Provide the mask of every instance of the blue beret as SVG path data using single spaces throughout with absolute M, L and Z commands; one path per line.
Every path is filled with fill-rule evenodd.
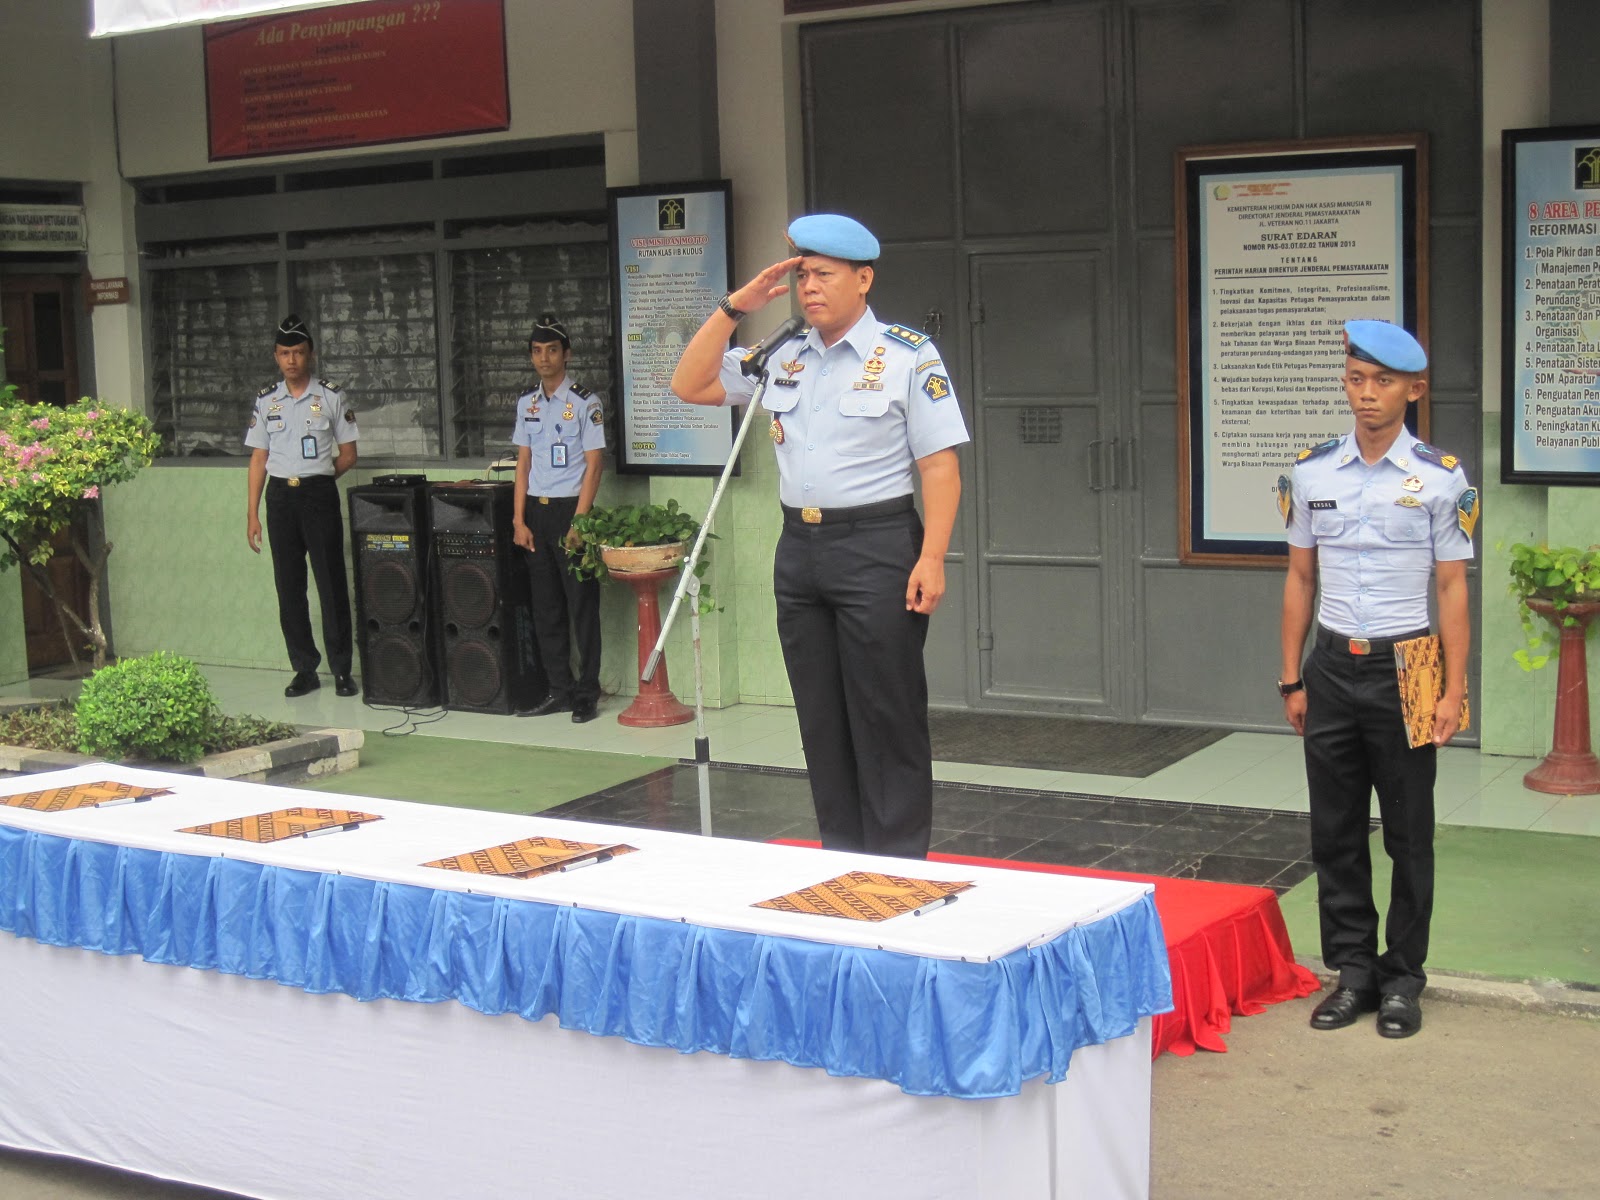
M 1413 336 L 1398 325 L 1379 320 L 1352 320 L 1345 323 L 1349 356 L 1397 371 L 1416 373 L 1426 369 L 1428 362 L 1426 351 Z
M 876 260 L 880 254 L 880 244 L 874 235 L 861 223 L 849 217 L 836 214 L 814 214 L 801 217 L 792 222 L 788 229 L 788 238 L 798 252 L 808 252 L 849 261 L 868 262 Z

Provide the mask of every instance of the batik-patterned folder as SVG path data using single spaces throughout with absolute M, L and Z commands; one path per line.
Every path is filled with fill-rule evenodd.
M 551 837 L 532 837 L 422 864 L 426 867 L 516 878 L 530 878 L 592 863 L 608 861 L 615 856 L 634 852 L 637 848 L 624 844 L 593 844 Z
M 352 829 L 363 823 L 382 819 L 374 814 L 348 810 L 293 807 L 229 820 L 183 828 L 178 831 L 262 843 L 267 843 L 294 837 L 306 837 Z
M 1432 742 L 1436 703 L 1443 693 L 1444 683 L 1441 642 L 1437 636 L 1427 636 L 1394 643 L 1394 650 L 1402 710 L 1406 724 L 1410 747 L 1417 748 Z M 1470 727 L 1470 710 L 1464 696 L 1459 728 L 1464 730 Z
M 149 799 L 156 796 L 171 794 L 170 788 L 143 788 L 135 785 L 112 781 L 101 781 L 8 796 L 0 796 L 0 805 L 44 812 L 68 811 L 88 807 L 104 807 Z
M 928 910 L 953 901 L 956 895 L 973 887 L 973 882 L 954 882 L 917 879 L 863 871 L 852 871 L 790 893 L 759 902 L 752 906 L 781 911 L 876 922 L 908 913 Z

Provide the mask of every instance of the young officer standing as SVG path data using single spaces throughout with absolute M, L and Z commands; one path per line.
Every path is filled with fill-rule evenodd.
M 355 696 L 358 689 L 352 675 L 353 639 L 344 552 L 344 529 L 337 478 L 356 464 L 358 435 L 353 411 L 347 409 L 341 389 L 325 380 L 311 378 L 315 350 L 307 329 L 297 316 L 289 315 L 276 330 L 275 358 L 283 380 L 259 391 L 244 441 L 251 450 L 247 491 L 247 542 L 257 554 L 261 546 L 260 499 L 265 488 L 268 533 L 283 636 L 295 675 L 285 690 L 286 697 L 300 697 L 321 686 L 316 673 L 322 659 L 313 640 L 307 595 L 306 567 L 308 558 L 318 591 L 325 648 L 338 696 Z
M 1417 440 L 1405 427 L 1407 408 L 1425 394 L 1426 352 L 1411 334 L 1385 321 L 1347 322 L 1344 388 L 1356 422 L 1351 433 L 1300 452 L 1291 479 L 1279 481 L 1280 504 L 1288 527 L 1289 563 L 1282 604 L 1280 692 L 1289 724 L 1303 736 L 1310 797 L 1312 856 L 1317 870 L 1322 957 L 1340 983 L 1314 1010 L 1310 1023 L 1317 1030 L 1341 1029 L 1376 1009 L 1379 1035 L 1401 1039 L 1419 1031 L 1434 886 L 1434 787 L 1437 750 L 1458 731 L 1464 698 L 1470 633 L 1466 573 L 1480 502 L 1455 457 Z M 1400 703 L 1393 643 L 1429 634 L 1429 574 L 1435 579 L 1444 681 L 1430 744 L 1411 749 Z M 1379 954 L 1368 836 L 1371 791 L 1377 789 L 1385 849 L 1394 864 L 1383 951 Z M 1314 646 L 1301 668 L 1321 576 Z
M 539 387 L 519 398 L 513 440 L 518 447 L 513 530 L 515 543 L 525 550 L 531 586 L 533 623 L 550 691 L 538 704 L 516 715 L 541 716 L 570 710 L 573 723 L 584 723 L 597 717 L 601 648 L 599 580 L 577 578 L 568 557 L 578 540 L 571 528 L 573 517 L 590 511 L 601 480 L 605 439 L 602 404 L 590 391 L 566 378 L 571 343 L 563 324 L 547 313 L 534 325 L 529 341 L 530 359 L 540 380 Z M 569 621 L 576 641 L 580 666 L 577 678 L 572 675 Z

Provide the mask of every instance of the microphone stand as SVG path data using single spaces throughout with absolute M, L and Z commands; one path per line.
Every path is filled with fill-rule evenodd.
M 702 836 L 712 836 L 709 775 L 710 749 L 705 727 L 699 602 L 699 581 L 695 572 L 725 489 L 769 382 L 769 373 L 763 363 L 755 389 L 747 405 L 730 453 L 712 496 L 708 509 L 690 553 L 685 558 L 677 587 L 657 640 L 640 675 L 642 682 L 652 679 L 663 654 L 666 641 L 685 595 L 692 595 L 691 622 L 695 683 L 695 760 L 699 795 Z

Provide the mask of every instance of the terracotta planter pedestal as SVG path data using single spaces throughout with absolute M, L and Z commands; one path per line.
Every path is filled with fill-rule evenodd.
M 673 726 L 694 720 L 694 710 L 678 701 L 670 688 L 666 664 L 663 658 L 650 681 L 640 680 L 639 692 L 632 704 L 616 718 L 624 726 L 647 728 Z M 664 569 L 624 573 L 611 568 L 612 577 L 628 585 L 635 595 L 638 609 L 638 670 L 640 677 L 661 632 L 661 614 L 657 592 L 660 584 L 675 578 L 679 572 L 675 566 Z
M 1559 650 L 1553 748 L 1540 764 L 1524 776 L 1525 788 L 1551 794 L 1580 795 L 1600 793 L 1600 761 L 1591 750 L 1590 719 L 1587 682 L 1586 637 L 1588 623 L 1600 612 L 1600 602 L 1571 602 L 1561 615 L 1548 600 L 1528 599 L 1527 608 L 1559 625 Z M 1577 624 L 1567 626 L 1562 615 L 1573 617 Z

